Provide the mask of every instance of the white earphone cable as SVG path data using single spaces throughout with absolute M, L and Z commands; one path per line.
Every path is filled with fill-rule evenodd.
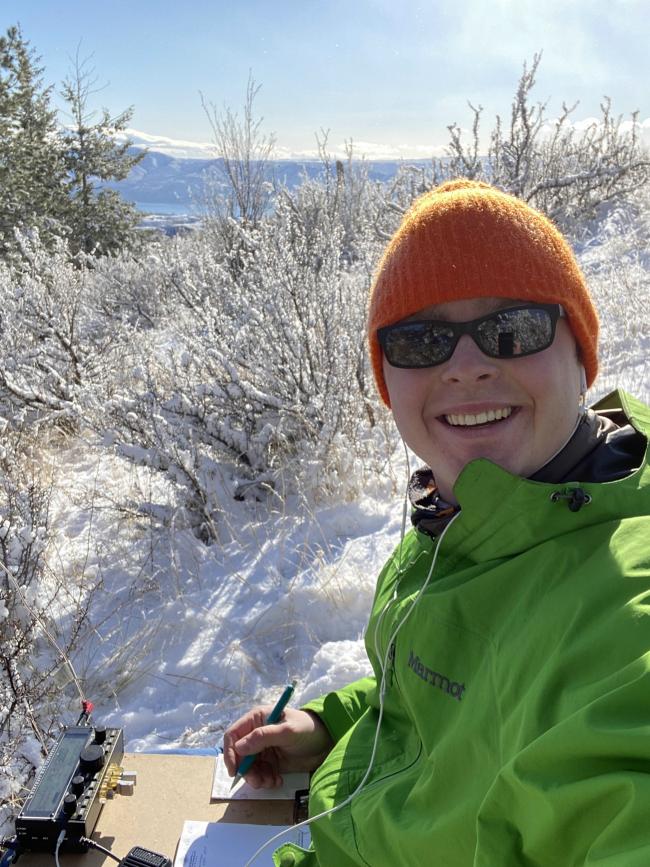
M 374 764 L 384 709 L 384 701 L 386 689 L 386 672 L 391 648 L 398 634 L 418 604 L 432 577 L 440 548 L 446 534 L 460 513 L 456 513 L 442 531 L 434 550 L 431 564 L 426 579 L 406 612 L 390 636 L 382 661 L 378 645 L 378 633 L 385 614 L 395 599 L 401 571 L 401 549 L 405 534 L 407 507 L 407 497 L 405 499 L 398 558 L 398 579 L 394 593 L 379 614 L 375 627 L 373 639 L 377 658 L 381 660 L 381 674 L 378 715 L 373 744 L 368 766 L 360 782 L 355 789 L 345 800 L 331 808 L 286 829 L 268 839 L 243 866 L 249 867 L 267 846 L 289 833 L 306 826 L 345 807 L 358 795 L 365 786 Z M 407 468 L 409 464 L 407 452 Z

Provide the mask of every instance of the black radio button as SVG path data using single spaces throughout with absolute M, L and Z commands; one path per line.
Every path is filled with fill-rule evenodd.
M 65 795 L 63 802 L 63 811 L 66 816 L 72 816 L 76 812 L 77 804 L 77 799 L 75 795 L 70 793 Z
M 78 797 L 78 796 L 82 794 L 85 788 L 85 779 L 83 775 L 78 774 L 73 777 L 71 784 L 71 792 Z
M 79 762 L 80 770 L 85 774 L 95 774 L 103 767 L 105 759 L 103 748 L 99 745 L 95 744 L 91 744 L 81 751 L 79 758 Z

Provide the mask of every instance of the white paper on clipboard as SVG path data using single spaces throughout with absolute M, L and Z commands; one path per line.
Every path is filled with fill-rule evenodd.
M 242 867 L 264 843 L 276 834 L 283 830 L 287 832 L 259 855 L 255 862 L 255 867 L 273 867 L 272 852 L 285 842 L 292 842 L 306 849 L 310 844 L 309 827 L 301 827 L 245 824 L 221 822 L 211 823 L 200 821 L 185 820 L 173 867 Z

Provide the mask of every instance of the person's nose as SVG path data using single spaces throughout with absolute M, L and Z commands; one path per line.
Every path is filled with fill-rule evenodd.
M 460 339 L 451 357 L 444 365 L 444 369 L 441 373 L 442 381 L 448 383 L 458 383 L 465 384 L 492 379 L 499 375 L 499 368 L 496 361 L 483 353 L 479 348 L 470 335 L 465 334 Z

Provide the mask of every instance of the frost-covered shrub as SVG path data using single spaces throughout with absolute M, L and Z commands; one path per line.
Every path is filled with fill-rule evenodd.
M 11 268 L 0 264 L 0 399 L 16 423 L 26 418 L 39 423 L 45 421 L 69 430 L 77 428 L 83 416 L 83 404 L 93 390 L 102 388 L 119 332 L 114 323 L 98 315 L 93 294 L 93 271 L 86 267 L 85 259 L 79 258 L 76 265 L 71 263 L 65 243 L 60 240 L 51 251 L 42 245 L 37 235 L 27 236 L 17 234 L 22 257 Z
M 153 242 L 137 254 L 101 259 L 95 263 L 93 277 L 94 294 L 97 300 L 98 308 L 104 316 L 113 321 L 126 324 L 136 331 L 147 331 L 153 329 L 173 330 L 177 314 L 185 308 L 192 310 L 196 316 L 201 317 L 206 298 L 213 292 L 217 275 L 221 275 L 223 266 L 231 254 L 224 246 L 222 237 L 210 227 L 189 236 L 179 235 Z
M 568 107 L 564 102 L 562 112 L 556 120 L 548 118 L 545 103 L 532 103 L 531 96 L 541 55 L 536 54 L 529 68 L 525 65 L 512 102 L 510 116 L 505 122 L 498 115 L 490 135 L 487 153 L 480 137 L 482 107 L 470 107 L 474 113 L 471 140 L 466 144 L 462 129 L 455 123 L 448 126 L 451 136 L 447 157 L 434 162 L 434 184 L 451 177 L 463 176 L 487 181 L 519 197 L 547 214 L 565 230 L 573 232 L 579 223 L 594 217 L 605 203 L 624 200 L 635 190 L 645 186 L 650 178 L 650 161 L 638 134 L 638 116 L 633 112 L 630 122 L 623 124 L 621 116 L 614 115 L 609 98 L 604 98 L 599 119 L 582 128 L 573 124 L 571 117 L 578 103 Z
M 374 260 L 380 251 L 372 241 L 383 241 L 391 236 L 404 210 L 418 194 L 424 190 L 405 183 L 406 178 L 412 179 L 412 168 L 401 166 L 392 182 L 385 184 L 370 180 L 368 162 L 356 157 L 352 143 L 346 145 L 346 160 L 334 160 L 328 152 L 325 140 L 318 143 L 323 169 L 316 179 L 305 178 L 296 190 L 282 190 L 278 196 L 287 202 L 308 231 L 316 226 L 340 232 L 340 251 L 342 261 L 353 262 L 370 254 Z M 395 207 L 395 201 L 401 202 L 401 206 Z
M 650 252 L 650 196 L 647 191 L 639 191 L 630 201 L 612 208 L 601 220 L 586 227 L 579 248 L 579 257 L 599 311 L 601 326 L 599 346 L 600 373 L 591 393 L 595 400 L 618 386 L 645 400 L 650 401 Z
M 31 456 L 33 441 L 25 432 L 9 434 L 7 422 L 3 420 L 2 447 L 0 451 L 0 826 L 13 809 L 12 805 L 42 758 L 41 748 L 47 746 L 64 700 L 56 676 L 63 662 L 44 640 L 44 630 L 57 632 L 51 617 L 52 607 L 63 590 L 63 583 L 45 579 L 45 555 L 50 537 L 48 509 L 50 493 L 35 476 Z M 74 642 L 74 628 L 62 645 L 66 653 Z
M 232 270 L 228 261 L 212 261 L 209 269 L 196 272 L 187 262 L 188 287 L 182 287 L 182 303 L 176 304 L 173 328 L 157 331 L 143 359 L 139 382 L 108 403 L 110 434 L 124 454 L 158 467 L 186 489 L 188 510 L 199 518 L 200 535 L 208 540 L 218 537 L 214 522 L 224 496 L 244 496 L 270 490 L 281 496 L 299 491 L 311 496 L 352 495 L 364 484 L 365 474 L 384 462 L 391 438 L 370 377 L 365 350 L 366 295 L 377 249 L 371 225 L 353 244 L 344 243 L 345 230 L 327 199 L 327 191 L 306 187 L 303 196 L 280 197 L 275 213 L 257 228 L 236 224 L 238 267 Z M 195 237 L 188 246 L 195 266 Z

